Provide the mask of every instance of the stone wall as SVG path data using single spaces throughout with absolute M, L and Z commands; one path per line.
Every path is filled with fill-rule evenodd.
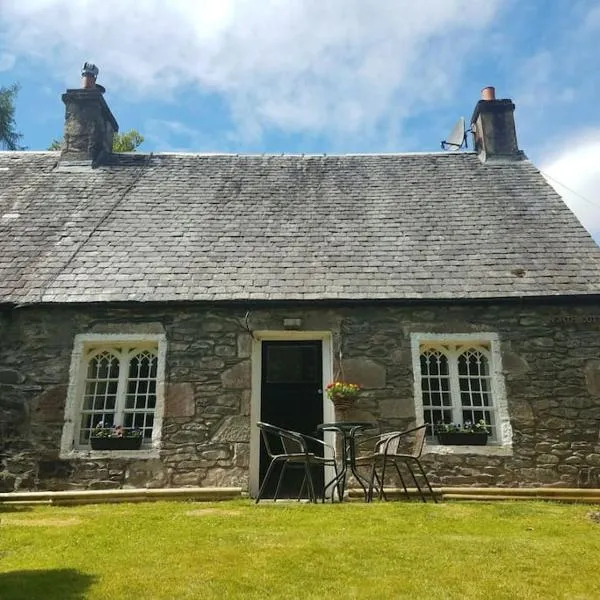
M 252 339 L 247 329 L 282 331 L 284 318 L 302 318 L 302 330 L 331 331 L 335 357 L 342 351 L 345 377 L 360 382 L 365 387 L 353 416 L 379 422 L 385 428 L 405 428 L 415 420 L 410 332 L 445 333 L 495 332 L 499 333 L 513 435 L 512 456 L 443 455 L 429 454 L 424 458 L 433 483 L 445 485 L 532 485 L 599 486 L 600 467 L 600 314 L 591 304 L 480 304 L 471 305 L 304 307 L 234 309 L 202 306 L 109 308 L 47 307 L 11 309 L 0 313 L 0 491 L 18 490 L 201 485 L 248 485 Z M 59 452 L 73 343 L 76 333 L 165 333 L 167 338 L 166 401 L 161 450 L 159 458 L 60 459 Z

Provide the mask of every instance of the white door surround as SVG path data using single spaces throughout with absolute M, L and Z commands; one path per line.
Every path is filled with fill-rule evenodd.
M 334 406 L 326 397 L 324 393 L 325 387 L 333 379 L 333 361 L 332 334 L 328 331 L 289 331 L 253 331 L 253 337 L 251 361 L 252 371 L 251 403 L 250 410 L 250 454 L 249 491 L 252 498 L 257 495 L 259 487 L 260 433 L 255 423 L 260 421 L 261 411 L 262 341 L 296 341 L 301 340 L 322 342 L 323 406 L 323 422 L 332 421 L 334 417 Z M 332 475 L 326 472 L 326 481 Z M 332 438 L 326 437 L 326 441 L 332 442 Z

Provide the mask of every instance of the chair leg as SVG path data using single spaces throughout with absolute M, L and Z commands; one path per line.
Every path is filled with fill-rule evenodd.
M 266 487 L 268 481 L 272 472 L 274 465 L 276 461 L 272 460 L 269 466 L 265 475 L 261 486 L 260 487 L 255 503 L 259 503 L 259 502 Z
M 409 463 L 409 461 L 405 462 L 407 469 L 408 469 L 417 488 L 421 498 L 424 503 L 426 503 L 426 499 L 424 494 L 419 484 L 414 472 Z
M 323 489 L 322 500 L 323 505 L 325 503 L 325 499 L 326 487 L 328 487 L 324 485 Z M 301 488 L 301 492 L 303 491 L 304 487 L 307 482 L 307 478 L 305 474 Z M 309 464 L 309 469 L 314 466 L 318 467 L 321 465 L 316 464 L 316 465 Z M 315 504 L 317 501 L 316 494 L 316 490 L 314 493 L 315 499 Z M 299 500 L 301 496 L 301 494 L 300 493 L 299 496 Z M 311 474 L 312 476 L 312 472 L 311 470 Z M 314 478 L 313 481 L 314 483 Z
M 367 496 L 367 502 L 371 502 L 373 497 L 374 483 L 376 476 L 377 478 L 376 471 L 376 464 L 374 460 L 373 463 L 371 470 L 371 473 L 369 481 L 369 486 Z
M 311 465 L 308 459 L 305 463 L 305 471 L 306 475 L 305 476 L 307 480 L 309 493 L 309 498 L 311 503 L 317 503 L 316 495 L 311 471 Z
M 385 475 L 386 466 L 387 460 L 386 462 L 385 457 L 382 462 L 381 480 L 380 483 L 379 500 L 385 499 L 387 500 L 385 497 L 384 487 Z
M 334 478 L 325 485 L 324 484 L 323 497 L 325 500 L 327 489 L 332 485 L 332 502 L 335 500 L 334 495 L 337 488 L 338 497 L 341 501 L 341 483 L 339 480 L 339 472 L 335 461 L 332 465 L 334 469 Z
M 306 478 L 306 474 L 303 478 L 301 486 L 298 494 L 297 499 L 299 501 L 301 500 L 304 489 L 307 482 Z
M 367 496 L 367 501 L 370 502 L 373 500 L 373 492 L 377 489 L 378 499 L 381 500 L 382 498 L 387 501 L 387 497 L 383 488 L 383 479 L 380 479 L 377 473 L 377 462 L 375 459 L 371 470 L 371 474 L 369 482 L 369 486 Z M 382 472 L 382 477 L 385 476 L 385 470 L 383 467 Z M 375 482 L 377 483 L 377 487 L 375 487 Z
M 334 502 L 335 498 L 334 499 L 335 490 L 337 490 L 338 496 L 338 500 L 340 501 L 342 500 L 341 491 L 340 473 L 336 462 L 334 461 L 332 466 L 334 470 L 334 479 L 327 485 L 330 485 L 333 481 L 334 485 L 332 491 L 332 503 Z
M 396 461 L 394 461 L 394 465 L 401 483 L 403 487 L 407 499 L 411 499 L 404 479 Z
M 278 498 L 279 493 L 282 482 L 287 465 L 287 461 L 283 461 L 281 470 L 276 489 L 274 497 L 275 502 Z
M 418 466 L 422 476 L 430 492 L 432 499 L 433 497 L 434 504 L 438 502 L 434 492 L 426 474 L 419 460 L 415 459 L 415 463 L 416 462 Z

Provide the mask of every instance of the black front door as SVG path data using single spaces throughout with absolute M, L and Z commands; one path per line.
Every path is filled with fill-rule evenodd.
M 261 413 L 261 421 L 288 429 L 315 436 L 317 426 L 323 418 L 322 367 L 322 341 L 263 341 L 262 346 Z M 283 497 L 294 497 L 298 495 L 303 476 L 303 471 L 294 469 L 287 472 L 278 496 Z M 260 480 L 261 484 L 269 462 L 267 455 L 261 440 L 260 465 Z M 266 491 L 265 498 L 274 493 L 279 473 L 277 471 L 270 479 L 269 487 Z M 316 492 L 323 484 L 323 473 L 322 469 L 314 473 Z

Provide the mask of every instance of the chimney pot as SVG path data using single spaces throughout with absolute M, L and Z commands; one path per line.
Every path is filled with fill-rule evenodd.
M 85 62 L 82 68 L 82 89 L 93 89 L 96 84 L 96 79 L 99 72 L 98 67 L 92 63 Z
M 88 74 L 87 74 L 82 77 L 82 80 L 81 85 L 82 89 L 91 89 L 95 88 L 96 84 L 95 82 L 95 78 Z
M 485 86 L 481 91 L 481 100 L 486 101 L 491 101 L 496 99 L 495 92 L 495 87 L 491 86 Z

